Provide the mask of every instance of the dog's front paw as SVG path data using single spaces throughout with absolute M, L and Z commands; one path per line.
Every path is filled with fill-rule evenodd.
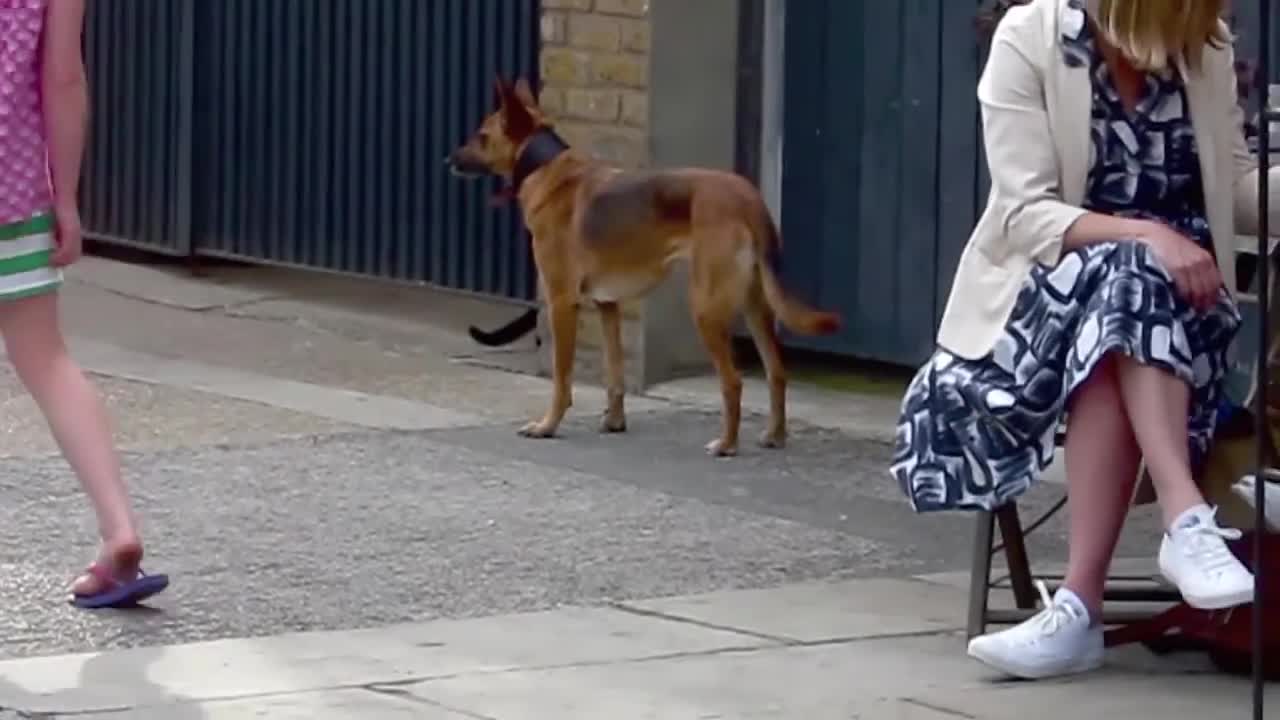
M 540 439 L 553 437 L 557 428 L 543 421 L 532 421 L 523 426 L 517 433 L 523 437 Z
M 772 431 L 770 430 L 763 433 L 758 440 L 758 445 L 763 448 L 776 449 L 780 449 L 786 447 L 787 435 L 785 431 Z
M 708 443 L 705 447 L 706 452 L 713 457 L 729 457 L 736 456 L 738 451 L 736 444 L 726 442 L 723 438 L 718 438 Z

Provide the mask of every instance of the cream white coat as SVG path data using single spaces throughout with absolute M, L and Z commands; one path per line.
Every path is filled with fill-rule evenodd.
M 962 254 L 938 335 L 938 345 L 959 356 L 976 360 L 992 350 L 1012 311 L 1018 293 L 1034 263 L 1056 264 L 1062 251 L 1064 232 L 1085 212 L 1081 209 L 1089 167 L 1092 90 L 1089 68 L 1068 66 L 1063 59 L 1063 25 L 1071 16 L 1068 0 L 1035 0 L 1010 9 L 995 33 L 989 58 L 978 86 L 986 151 L 992 183 L 988 203 Z M 1198 147 L 1207 217 L 1220 267 L 1233 268 L 1237 234 L 1257 234 L 1257 161 L 1247 148 L 1236 93 L 1233 48 L 1207 49 L 1199 71 L 1184 71 L 1189 109 Z M 1270 203 L 1270 227 L 1280 231 L 1280 203 Z M 1225 272 L 1226 287 L 1236 294 L 1234 272 Z M 1276 189 L 1280 176 L 1274 167 L 1271 187 Z

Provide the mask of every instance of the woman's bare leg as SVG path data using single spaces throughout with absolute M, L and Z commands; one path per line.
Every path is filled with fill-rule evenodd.
M 1069 412 L 1064 452 L 1068 487 L 1068 565 L 1063 585 L 1077 595 L 1095 621 L 1101 617 L 1103 592 L 1112 557 L 1131 501 L 1140 463 L 1140 454 L 1121 395 L 1115 356 L 1110 354 L 1098 364 L 1089 379 L 1074 391 Z
M 1225 539 L 1238 536 L 1238 531 L 1221 529 L 1196 485 L 1190 468 L 1187 429 L 1190 397 L 1190 389 L 1185 382 L 1158 368 L 1143 365 L 1127 357 L 1119 357 L 1117 363 L 1120 391 L 1160 502 L 1166 530 L 1160 546 L 1159 565 L 1163 576 L 1176 585 L 1187 604 L 1202 609 L 1224 609 L 1248 602 L 1253 593 L 1253 576 L 1227 547 Z
M 1187 428 L 1190 403 L 1190 388 L 1184 381 L 1161 369 L 1143 364 L 1126 356 L 1117 356 L 1116 368 L 1120 384 L 1120 392 L 1158 497 L 1166 527 L 1190 509 L 1204 504 L 1204 498 L 1195 485 L 1190 466 Z
M 1120 396 L 1114 360 L 1106 356 L 1096 367 L 1088 379 L 1071 394 L 1065 451 L 1069 510 L 1068 567 L 1062 588 L 1051 598 L 1041 583 L 1045 606 L 1035 617 L 1007 629 L 973 638 L 968 647 L 969 656 L 1015 677 L 1038 679 L 1094 670 L 1103 664 L 1104 644 L 1100 621 L 1105 580 L 1134 487 L 1139 460 L 1138 452 Z
M 44 414 L 56 441 L 91 500 L 96 514 L 103 543 L 101 562 L 108 563 L 111 570 L 125 577 L 131 576 L 141 559 L 142 550 L 105 411 L 95 389 L 68 354 L 60 327 L 56 291 L 0 305 L 0 328 L 9 358 L 18 376 Z M 77 582 L 76 592 L 92 594 L 97 580 L 86 575 Z

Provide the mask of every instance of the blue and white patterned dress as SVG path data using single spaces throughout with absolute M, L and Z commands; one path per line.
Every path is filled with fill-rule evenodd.
M 1241 319 L 1226 288 L 1220 289 L 1215 307 L 1199 313 L 1178 296 L 1170 277 L 1146 246 L 1125 238 L 1064 253 L 1056 267 L 1035 266 L 1022 289 L 1008 323 L 992 352 L 980 360 L 966 360 L 940 348 L 915 376 L 903 400 L 891 472 L 918 512 L 963 509 L 994 510 L 1033 486 L 1054 456 L 1054 435 L 1070 396 L 1108 352 L 1119 352 L 1177 375 L 1193 387 L 1188 429 L 1193 464 L 1204 456 L 1212 436 L 1231 344 Z M 1113 86 L 1107 66 L 1098 55 L 1082 10 L 1073 2 L 1074 21 L 1063 38 L 1064 63 L 1091 67 L 1093 87 L 1090 166 L 1085 208 L 1108 214 L 1158 219 L 1172 225 L 1212 252 L 1195 141 L 1182 84 L 1176 77 L 1149 76 L 1135 112 L 1130 115 Z

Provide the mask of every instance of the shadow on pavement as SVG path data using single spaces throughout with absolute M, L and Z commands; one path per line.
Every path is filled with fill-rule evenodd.
M 39 689 L 33 690 L 0 673 L 0 720 L 23 720 L 69 716 L 85 720 L 201 720 L 208 717 L 201 707 L 184 697 L 173 695 L 150 679 L 149 670 L 161 660 L 166 650 L 162 647 L 134 649 L 127 654 L 128 664 L 121 664 L 121 654 L 105 653 L 92 656 L 81 665 L 76 684 L 49 692 Z

